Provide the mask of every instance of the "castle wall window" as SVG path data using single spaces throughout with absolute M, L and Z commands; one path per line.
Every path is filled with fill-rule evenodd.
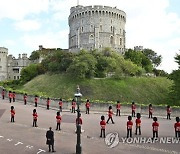
M 83 27 L 81 27 L 81 32 L 83 32 Z
M 19 69 L 17 68 L 18 69 L 14 68 L 13 71 L 15 73 L 19 73 Z
M 0 70 L 2 70 L 2 66 L 0 66 Z
M 0 57 L 0 61 L 1 63 L 1 59 Z
M 110 44 L 112 45 L 114 40 L 112 35 L 110 38 Z
M 100 32 L 102 32 L 102 25 L 100 25 Z
M 122 45 L 122 38 L 120 38 L 120 45 Z
M 94 35 L 92 33 L 89 37 L 89 43 L 94 43 Z
M 113 26 L 111 26 L 111 32 L 113 32 Z
M 94 29 L 93 25 L 90 25 L 90 29 L 92 33 Z
M 16 76 L 14 76 L 14 80 L 16 80 Z

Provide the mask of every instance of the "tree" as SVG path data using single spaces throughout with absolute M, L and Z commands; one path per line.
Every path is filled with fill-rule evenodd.
M 35 60 L 40 58 L 40 54 L 39 51 L 33 51 L 30 56 L 29 59 L 31 60 Z
M 178 64 L 179 65 L 178 70 L 174 70 L 170 75 L 169 78 L 173 80 L 174 82 L 174 83 L 171 89 L 172 91 L 170 93 L 171 102 L 175 104 L 180 106 L 180 55 L 176 55 L 175 60 Z

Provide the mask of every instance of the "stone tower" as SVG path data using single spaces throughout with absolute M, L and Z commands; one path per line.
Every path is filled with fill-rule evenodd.
M 90 50 L 93 49 L 100 49 L 100 50 L 106 47 L 109 47 L 123 54 L 125 51 L 125 31 L 126 15 L 124 11 L 120 10 L 115 7 L 103 6 L 83 6 L 77 5 L 79 6 L 71 7 L 70 11 L 69 20 L 69 25 L 70 29 L 69 34 L 69 50 L 72 51 L 78 51 L 82 49 Z
M 8 49 L 3 47 L 0 47 L 0 81 L 7 79 L 7 74 L 8 76 L 7 71 L 7 61 Z

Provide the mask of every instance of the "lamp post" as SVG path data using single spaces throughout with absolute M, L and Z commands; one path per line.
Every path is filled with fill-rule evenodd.
M 80 100 L 79 100 L 82 95 L 80 92 L 80 89 L 78 84 L 77 86 L 77 90 L 75 94 L 74 95 L 76 99 L 77 105 L 77 122 L 76 127 L 77 135 L 77 139 L 76 150 L 76 154 L 81 154 L 82 150 L 81 143 L 81 126 L 79 122 L 80 120 L 80 110 L 79 106 L 80 104 Z

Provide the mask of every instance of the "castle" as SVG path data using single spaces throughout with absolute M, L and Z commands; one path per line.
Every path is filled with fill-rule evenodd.
M 125 49 L 126 40 L 125 33 L 126 14 L 125 12 L 114 7 L 96 5 L 94 6 L 84 6 L 78 5 L 70 8 L 70 14 L 68 19 L 69 27 L 69 47 L 68 51 L 72 52 L 76 52 L 82 49 L 91 50 L 96 49 L 101 50 L 104 48 L 109 47 L 114 50 L 124 55 Z M 19 54 L 19 57 L 17 59 L 11 55 L 8 55 L 8 49 L 0 46 L 0 81 L 5 80 L 15 80 L 20 79 L 20 73 L 22 69 L 27 66 L 31 63 L 33 63 L 27 56 L 27 54 Z M 38 50 L 47 50 L 40 45 Z M 48 51 L 52 51 L 54 49 L 47 49 Z
M 3 47 L 0 47 L 0 81 L 7 80 L 7 79 L 10 80 L 16 80 L 20 79 L 20 73 L 22 69 L 23 68 L 27 66 L 32 62 L 28 59 L 27 54 L 22 54 L 22 58 L 20 53 L 19 56 L 17 59 L 11 55 L 8 55 L 8 49 Z
M 70 30 L 69 35 L 69 51 L 78 51 L 82 49 L 90 50 L 97 49 L 101 50 L 102 49 L 108 47 L 112 48 L 114 50 L 123 54 L 125 51 L 125 42 L 126 44 L 125 30 L 126 16 L 125 12 L 120 10 L 115 7 L 103 6 L 85 6 L 77 5 L 79 6 L 71 7 L 70 11 L 69 20 L 69 26 Z

